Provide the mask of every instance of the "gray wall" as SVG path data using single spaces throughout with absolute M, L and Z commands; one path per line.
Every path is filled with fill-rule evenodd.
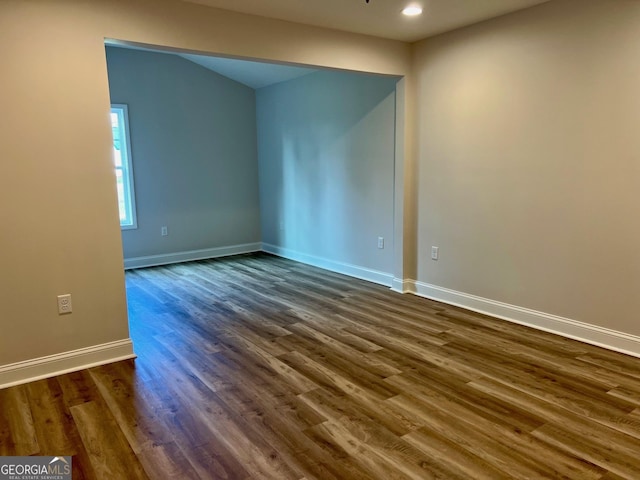
M 256 145 L 255 94 L 252 89 L 174 55 L 107 47 L 107 61 L 111 102 L 128 104 L 131 136 L 138 229 L 122 231 L 124 258 L 129 258 L 260 242 L 257 152 Z M 166 224 L 169 235 L 162 238 L 160 230 Z
M 393 212 L 395 112 L 395 78 L 360 74 L 324 71 L 258 90 L 256 95 L 260 176 L 260 198 L 263 242 L 287 249 L 292 252 L 391 274 L 393 270 Z M 377 236 L 385 236 L 386 244 L 382 251 L 377 248 Z

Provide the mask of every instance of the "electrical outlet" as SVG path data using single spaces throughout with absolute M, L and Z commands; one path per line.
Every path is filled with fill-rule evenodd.
M 384 249 L 384 237 L 378 237 L 378 245 L 377 243 L 378 249 Z
M 167 226 L 162 226 L 161 229 L 161 236 L 167 236 L 168 234 L 168 230 Z
M 59 315 L 72 313 L 72 305 L 71 294 L 61 295 L 57 296 L 58 311 Z
M 431 248 L 431 259 L 434 260 L 438 260 L 439 256 L 439 247 L 433 246 Z

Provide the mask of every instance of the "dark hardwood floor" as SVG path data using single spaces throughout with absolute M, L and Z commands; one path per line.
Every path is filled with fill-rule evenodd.
M 139 359 L 89 369 L 0 391 L 0 455 L 73 455 L 73 479 L 488 479 L 640 479 L 640 360 L 416 297 L 397 294 L 379 286 L 263 254 L 259 254 L 126 272 L 132 336 Z

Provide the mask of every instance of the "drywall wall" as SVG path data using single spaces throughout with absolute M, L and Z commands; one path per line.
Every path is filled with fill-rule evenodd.
M 108 89 L 104 40 L 115 39 L 193 51 L 406 76 L 402 230 L 405 244 L 419 243 L 419 261 L 405 247 L 403 269 L 396 276 L 409 279 L 416 263 L 420 281 L 638 334 L 633 315 L 638 306 L 638 269 L 637 184 L 638 65 L 636 52 L 639 4 L 633 0 L 558 0 L 418 44 L 413 62 L 407 44 L 233 13 L 170 0 L 3 0 L 0 4 L 0 55 L 4 63 L 0 82 L 3 110 L 0 132 L 5 183 L 0 192 L 2 272 L 0 276 L 0 330 L 0 378 L 9 370 L 20 373 L 10 364 L 60 354 L 128 339 L 121 245 L 111 154 Z M 74 294 L 74 314 L 58 317 L 55 295 L 69 292 Z M 439 262 L 427 260 L 430 245 L 441 246 Z M 413 192 L 419 189 L 419 215 L 414 217 Z M 420 92 L 416 126 L 411 111 Z M 413 152 L 420 156 L 419 165 L 413 163 Z
M 70 352 L 128 338 L 122 250 L 112 158 L 109 113 L 109 92 L 104 44 L 105 38 L 168 46 L 194 51 L 208 52 L 400 75 L 409 70 L 410 48 L 406 44 L 242 15 L 169 0 L 91 0 L 3 0 L 0 4 L 0 54 L 4 69 L 0 78 L 3 112 L 0 139 L 2 146 L 4 187 L 0 191 L 1 252 L 0 301 L 4 307 L 0 316 L 0 366 L 17 373 L 14 363 L 40 359 L 43 375 L 57 370 L 45 356 Z M 72 292 L 74 313 L 63 317 L 57 316 L 56 295 Z M 83 366 L 72 356 L 65 369 Z
M 254 90 L 175 55 L 107 47 L 107 61 L 111 102 L 127 104 L 129 113 L 138 228 L 121 231 L 125 261 L 133 258 L 224 247 L 260 242 L 255 97 Z M 161 236 L 161 226 L 168 226 L 168 236 Z
M 397 79 L 392 77 L 325 71 L 257 90 L 258 145 L 260 169 L 260 200 L 263 242 L 285 254 L 331 268 L 331 263 L 355 266 L 349 273 L 366 277 L 369 270 L 383 275 L 378 281 L 390 284 L 393 272 L 395 113 L 395 90 Z M 384 249 L 377 248 L 378 236 L 385 239 Z
M 640 200 L 640 136 L 637 131 L 640 120 L 640 3 L 635 1 L 557 0 L 416 44 L 414 65 L 418 81 L 418 149 L 419 153 L 418 282 L 637 335 L 640 328 L 636 318 L 640 307 L 640 256 L 637 250 L 640 240 Z M 440 246 L 440 260 L 430 260 L 430 246 Z

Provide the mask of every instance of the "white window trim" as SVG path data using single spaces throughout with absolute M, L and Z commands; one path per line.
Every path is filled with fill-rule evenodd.
M 122 109 L 124 123 L 123 127 L 126 138 L 126 160 L 123 164 L 123 177 L 125 177 L 128 188 L 131 207 L 131 225 L 120 225 L 121 230 L 129 230 L 138 228 L 137 224 L 136 205 L 134 184 L 133 165 L 131 150 L 131 138 L 129 126 L 128 104 L 113 104 L 111 104 L 111 108 Z

